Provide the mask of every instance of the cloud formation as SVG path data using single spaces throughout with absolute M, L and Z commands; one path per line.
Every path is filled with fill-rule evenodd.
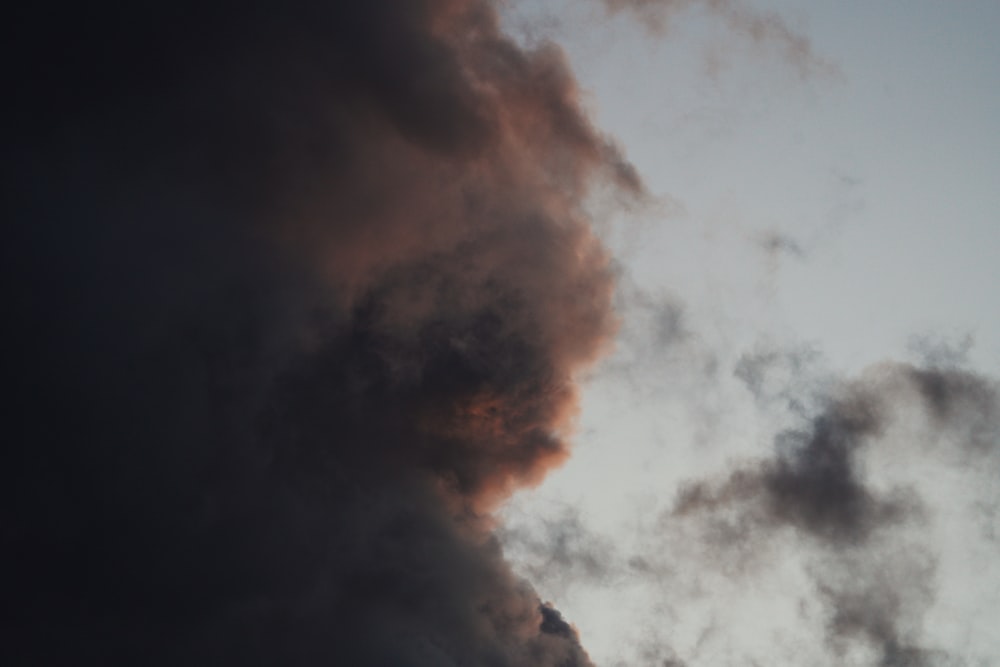
M 513 527 L 499 534 L 509 556 L 544 590 L 583 610 L 582 628 L 599 621 L 614 626 L 614 643 L 591 645 L 606 664 L 662 664 L 666 656 L 691 665 L 742 664 L 886 665 L 945 666 L 988 664 L 993 651 L 988 621 L 968 621 L 965 616 L 988 615 L 995 606 L 996 516 L 1000 501 L 993 479 L 1000 457 L 997 411 L 1000 404 L 997 381 L 955 364 L 955 355 L 938 355 L 919 364 L 882 363 L 847 381 L 826 376 L 816 350 L 799 347 L 786 350 L 759 345 L 735 361 L 733 378 L 751 392 L 759 414 L 767 420 L 765 451 L 754 456 L 752 443 L 742 442 L 742 455 L 731 445 L 699 473 L 676 486 L 671 482 L 660 486 L 666 505 L 646 496 L 632 503 L 618 527 L 597 529 L 599 517 L 564 509 L 548 495 L 531 516 L 523 508 L 504 514 Z M 684 465 L 713 443 L 696 442 L 686 452 L 674 446 L 652 470 L 661 480 L 669 475 L 668 464 Z M 692 398 L 695 419 L 705 398 L 703 393 Z M 611 610 L 587 616 L 587 609 Z
M 7 607 L 13 630 L 3 650 L 15 664 L 590 665 L 573 629 L 509 569 L 491 532 L 490 512 L 512 489 L 536 483 L 565 457 L 576 404 L 576 376 L 605 350 L 616 329 L 611 262 L 590 228 L 584 202 L 595 183 L 640 197 L 643 187 L 633 168 L 587 120 L 560 51 L 550 44 L 526 51 L 501 33 L 493 5 L 476 0 L 346 3 L 299 0 L 286 3 L 89 4 L 55 10 L 28 8 L 12 19 L 21 66 L 10 86 L 7 180 L 14 215 L 4 254 L 8 381 L 14 389 L 6 438 L 14 450 L 3 472 Z
M 698 480 L 680 488 L 668 521 L 702 526 L 701 535 L 720 550 L 737 551 L 774 541 L 779 531 L 792 528 L 794 538 L 805 538 L 805 553 L 824 619 L 826 640 L 832 655 L 881 666 L 962 664 L 959 656 L 923 643 L 922 621 L 934 601 L 939 546 L 922 534 L 936 509 L 924 483 L 905 486 L 872 482 L 865 473 L 865 461 L 880 453 L 882 466 L 901 466 L 924 446 L 924 456 L 958 465 L 959 470 L 995 466 L 998 457 L 997 414 L 1000 398 L 995 381 L 953 366 L 886 364 L 875 367 L 830 395 L 804 429 L 785 430 L 775 438 L 773 457 L 739 465 L 720 480 Z M 893 444 L 888 432 L 917 420 L 926 443 Z M 985 489 L 986 496 L 977 501 L 994 507 L 1000 500 L 993 489 Z
M 739 0 L 601 0 L 608 13 L 628 13 L 633 15 L 650 31 L 657 34 L 665 32 L 678 15 L 696 10 L 703 10 L 720 21 L 735 34 L 749 40 L 755 44 L 777 49 L 784 60 L 792 66 L 804 77 L 814 75 L 830 76 L 839 74 L 837 67 L 816 54 L 808 38 L 791 28 L 778 14 L 756 10 Z

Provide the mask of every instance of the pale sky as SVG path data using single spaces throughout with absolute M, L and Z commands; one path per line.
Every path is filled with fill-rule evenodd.
M 574 457 L 539 488 L 516 497 L 506 510 L 508 551 L 526 576 L 575 623 L 597 664 L 760 665 L 990 665 L 1000 663 L 1000 489 L 996 414 L 981 406 L 943 426 L 931 424 L 911 390 L 898 389 L 904 362 L 967 374 L 994 389 L 1000 367 L 1000 119 L 1000 4 L 993 2 L 689 2 L 690 8 L 667 12 L 664 30 L 650 32 L 628 13 L 609 15 L 600 3 L 513 2 L 507 21 L 527 42 L 553 40 L 565 50 L 596 124 L 618 142 L 659 201 L 613 218 L 604 232 L 621 266 L 624 327 L 616 352 L 588 381 Z M 801 526 L 760 529 L 750 495 L 712 506 L 695 521 L 676 514 L 679 489 L 698 481 L 720 490 L 729 474 L 775 456 L 775 435 L 808 424 L 836 397 L 859 389 L 890 398 L 892 422 L 857 449 L 857 474 L 871 489 L 920 497 L 921 518 L 896 523 L 861 545 L 833 546 L 809 537 Z M 811 59 L 790 54 L 781 32 L 753 40 L 725 13 L 735 6 L 743 19 L 761 18 L 809 41 Z M 989 444 L 980 458 L 959 454 L 978 420 L 990 423 L 975 432 Z M 747 370 L 763 368 L 753 392 Z M 870 627 L 891 624 L 877 637 Z

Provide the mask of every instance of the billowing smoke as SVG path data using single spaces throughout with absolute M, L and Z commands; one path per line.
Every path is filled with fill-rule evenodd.
M 616 329 L 610 261 L 588 226 L 585 203 L 595 183 L 641 195 L 637 174 L 585 118 L 559 50 L 549 45 L 525 51 L 501 33 L 492 4 L 477 0 L 348 3 L 295 0 L 283 3 L 104 3 L 25 9 L 11 20 L 15 73 L 9 84 L 5 179 L 12 213 L 3 252 L 8 398 L 4 474 L 6 664 L 588 665 L 573 628 L 509 569 L 491 532 L 490 511 L 513 489 L 534 483 L 563 458 L 576 404 L 575 374 L 598 357 Z

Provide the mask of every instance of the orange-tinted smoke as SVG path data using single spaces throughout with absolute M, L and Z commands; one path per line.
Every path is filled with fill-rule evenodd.
M 484 509 L 520 485 L 537 483 L 548 468 L 566 459 L 566 441 L 577 404 L 577 375 L 608 348 L 617 326 L 612 306 L 613 274 L 609 256 L 591 229 L 586 207 L 588 194 L 596 182 L 609 182 L 633 196 L 642 196 L 642 185 L 632 168 L 591 124 L 579 104 L 577 88 L 560 51 L 550 44 L 526 51 L 500 32 L 495 10 L 485 3 L 453 1 L 431 4 L 404 29 L 432 42 L 436 71 L 412 75 L 430 77 L 430 86 L 448 82 L 448 97 L 462 101 L 460 109 L 441 109 L 442 118 L 425 121 L 471 128 L 445 147 L 383 110 L 379 99 L 347 120 L 361 133 L 351 140 L 362 146 L 348 174 L 329 173 L 331 187 L 326 187 L 322 170 L 307 177 L 318 184 L 310 192 L 292 184 L 279 234 L 291 248 L 316 266 L 344 310 L 364 308 L 366 330 L 389 347 L 381 353 L 402 387 L 420 382 L 429 362 L 420 346 L 439 334 L 456 363 L 476 368 L 474 379 L 408 399 L 405 410 L 418 435 L 392 454 L 409 465 L 428 468 L 461 496 Z

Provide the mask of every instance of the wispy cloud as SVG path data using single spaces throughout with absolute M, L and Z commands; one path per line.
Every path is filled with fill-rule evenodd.
M 667 32 L 671 24 L 684 14 L 699 10 L 707 12 L 720 21 L 736 35 L 749 40 L 756 45 L 776 50 L 780 56 L 802 76 L 841 77 L 838 67 L 817 54 L 808 38 L 790 27 L 779 14 L 757 10 L 738 0 L 601 0 L 608 13 L 628 13 L 637 18 L 647 30 L 658 35 Z

